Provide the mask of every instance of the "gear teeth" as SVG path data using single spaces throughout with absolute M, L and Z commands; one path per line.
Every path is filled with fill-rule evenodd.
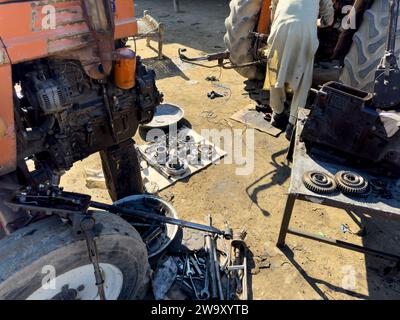
M 353 196 L 362 197 L 368 197 L 371 191 L 369 185 L 368 181 L 363 177 L 357 173 L 349 171 L 338 171 L 340 172 L 336 173 L 335 178 L 337 184 L 339 188 L 344 194 Z M 359 181 L 360 182 L 356 183 L 347 182 L 344 177 L 345 175 L 352 176 L 359 180 Z
M 306 172 L 303 176 L 303 182 L 306 188 L 312 191 L 313 192 L 321 194 L 328 194 L 332 193 L 337 189 L 337 185 L 334 179 L 329 175 L 325 173 L 316 171 L 309 171 L 311 172 Z M 326 180 L 323 182 L 319 181 L 315 181 L 315 176 L 318 175 L 322 177 L 322 178 Z

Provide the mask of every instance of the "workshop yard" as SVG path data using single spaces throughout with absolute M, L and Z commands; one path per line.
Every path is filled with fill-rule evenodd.
M 236 170 L 244 164 L 227 164 L 222 161 L 162 191 L 160 195 L 169 199 L 182 219 L 203 223 L 207 214 L 212 214 L 215 226 L 222 228 L 226 219 L 237 232 L 246 227 L 248 234 L 246 241 L 251 252 L 252 293 L 254 299 L 394 299 L 400 297 L 400 282 L 399 270 L 390 262 L 361 254 L 290 236 L 287 240 L 288 246 L 283 252 L 275 246 L 277 239 L 287 195 L 291 170 L 286 160 L 288 143 L 283 134 L 278 139 L 262 132 L 254 131 L 254 147 L 249 139 L 252 131 L 244 126 L 230 119 L 234 113 L 254 103 L 244 92 L 243 79 L 233 70 L 208 69 L 181 63 L 178 58 L 178 48 L 187 48 L 190 55 L 221 51 L 225 50 L 223 38 L 225 32 L 224 21 L 229 13 L 228 0 L 180 1 L 182 13 L 174 12 L 172 1 L 162 0 L 136 0 L 136 14 L 139 18 L 144 10 L 149 10 L 150 14 L 166 25 L 164 61 L 157 61 L 157 52 L 146 46 L 145 40 L 137 41 L 137 54 L 154 67 L 158 76 L 157 86 L 164 94 L 165 101 L 181 106 L 185 111 L 185 117 L 197 133 L 204 129 L 243 129 L 243 155 L 254 153 L 254 168 L 249 175 L 238 175 Z M 296 227 L 324 237 L 332 237 L 399 254 L 400 224 L 364 216 L 360 218 L 367 232 L 358 236 L 359 227 L 345 211 L 302 202 L 297 204 L 292 222 Z M 85 185 L 85 169 L 100 169 L 100 156 L 95 155 L 79 163 L 62 178 L 62 185 L 69 191 L 88 193 L 97 201 L 111 202 L 106 189 L 88 189 Z M 213 90 L 231 92 L 227 97 L 211 100 L 207 98 L 207 93 Z M 205 78 L 213 75 L 219 79 L 219 84 L 230 90 L 216 88 Z M 135 141 L 141 143 L 139 133 Z M 157 47 L 156 42 L 152 42 L 153 48 Z M 229 155 L 233 150 L 225 150 Z

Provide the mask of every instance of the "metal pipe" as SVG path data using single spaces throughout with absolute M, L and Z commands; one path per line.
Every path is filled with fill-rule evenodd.
M 115 26 L 113 9 L 112 9 L 110 0 L 81 0 L 81 5 L 84 17 L 92 34 L 93 34 L 95 40 L 99 51 L 98 54 L 102 65 L 93 66 L 88 70 L 88 74 L 92 75 L 96 79 L 100 79 L 106 77 L 111 73 L 112 67 L 113 56 L 115 48 L 114 40 Z
M 205 237 L 205 241 L 206 245 L 205 247 L 208 254 L 209 262 L 208 264 L 209 272 L 211 287 L 211 298 L 214 300 L 218 298 L 218 291 L 216 279 L 216 273 L 214 261 L 212 244 L 211 235 L 206 233 Z M 210 216 L 206 218 L 209 219 Z
M 218 258 L 217 253 L 217 247 L 216 242 L 214 238 L 211 239 L 212 244 L 213 256 L 215 267 L 216 280 L 219 296 L 220 300 L 225 300 L 222 286 L 220 270 Z
M 398 23 L 399 5 L 400 0 L 390 0 L 390 9 L 389 20 L 388 35 L 388 39 L 386 47 L 386 51 L 394 54 L 395 52 L 396 43 L 397 27 Z
M 109 205 L 93 201 L 90 203 L 90 207 L 106 211 L 117 214 L 127 215 L 129 216 L 141 218 L 147 220 L 155 221 L 179 226 L 206 232 L 213 234 L 226 236 L 223 231 L 213 227 L 195 223 L 173 218 L 160 215 L 154 214 L 141 210 L 134 208 L 128 208 L 115 205 Z
M 181 12 L 180 11 L 179 0 L 173 0 L 174 11 L 177 13 Z
M 216 294 L 218 295 L 220 300 L 224 300 L 224 295 L 221 280 L 220 269 L 217 254 L 217 245 L 215 239 L 215 238 L 210 236 L 209 239 L 209 246 L 211 253 L 210 258 L 211 256 L 211 260 L 210 265 L 213 266 L 213 269 L 215 277 Z M 212 227 L 212 219 L 211 215 L 207 215 L 207 222 L 210 227 Z

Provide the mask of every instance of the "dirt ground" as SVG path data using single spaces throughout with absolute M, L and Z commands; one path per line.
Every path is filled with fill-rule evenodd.
M 172 202 L 181 218 L 202 223 L 207 213 L 212 213 L 216 227 L 222 227 L 226 219 L 236 231 L 246 227 L 248 233 L 247 242 L 250 248 L 254 264 L 252 280 L 253 299 L 395 299 L 400 297 L 400 283 L 398 273 L 390 262 L 288 235 L 288 248 L 282 252 L 275 247 L 287 194 L 291 169 L 285 159 L 288 143 L 282 134 L 278 139 L 255 130 L 255 141 L 253 150 L 255 155 L 255 167 L 251 174 L 243 176 L 236 175 L 237 164 L 220 164 L 212 166 L 160 193 L 160 195 L 174 195 Z M 229 14 L 228 0 L 181 0 L 182 13 L 174 13 L 171 0 L 136 0 L 137 16 L 141 16 L 143 10 L 148 9 L 153 16 L 166 24 L 165 60 L 161 62 L 154 60 L 157 54 L 153 49 L 146 47 L 144 39 L 137 42 L 137 53 L 155 68 L 158 74 L 158 86 L 165 96 L 165 101 L 183 106 L 185 116 L 195 130 L 234 128 L 245 130 L 244 126 L 229 119 L 231 115 L 252 103 L 243 90 L 243 79 L 235 71 L 192 67 L 180 64 L 177 58 L 178 48 L 187 47 L 189 55 L 223 50 L 224 20 Z M 369 217 L 364 215 L 359 218 L 368 232 L 362 237 L 355 234 L 359 228 L 346 212 L 309 203 L 300 203 L 296 205 L 292 225 L 316 234 L 370 246 L 399 254 L 400 224 Z M 67 190 L 90 193 L 95 200 L 110 201 L 106 189 L 86 189 L 84 168 L 100 168 L 98 154 L 74 166 L 61 181 Z M 215 89 L 205 78 L 209 75 L 219 77 L 219 83 L 230 89 L 231 97 L 212 100 L 207 99 L 207 92 Z M 352 232 L 342 233 L 341 224 L 348 224 Z

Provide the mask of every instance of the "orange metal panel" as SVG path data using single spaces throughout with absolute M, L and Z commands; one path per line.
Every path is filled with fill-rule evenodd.
M 26 2 L 2 4 L 5 0 L 0 0 L 0 36 L 3 40 L 13 64 L 31 60 L 62 52 L 75 50 L 93 41 L 89 30 L 83 18 L 79 0 L 37 1 L 30 1 Z M 134 2 L 131 0 L 116 0 L 115 25 L 116 25 L 115 36 L 116 39 L 137 35 L 137 26 L 134 9 Z M 54 29 L 42 29 L 42 21 L 48 21 L 48 12 L 45 4 L 51 4 L 55 10 L 55 19 L 56 25 Z
M 257 32 L 263 34 L 267 34 L 270 32 L 271 16 L 270 5 L 271 7 L 271 0 L 263 0 L 260 16 L 258 25 Z
M 1 82 L 0 89 L 0 144 L 0 175 L 6 174 L 15 170 L 17 161 L 16 148 L 16 138 L 14 120 L 13 93 L 11 63 L 0 38 L 0 78 Z

